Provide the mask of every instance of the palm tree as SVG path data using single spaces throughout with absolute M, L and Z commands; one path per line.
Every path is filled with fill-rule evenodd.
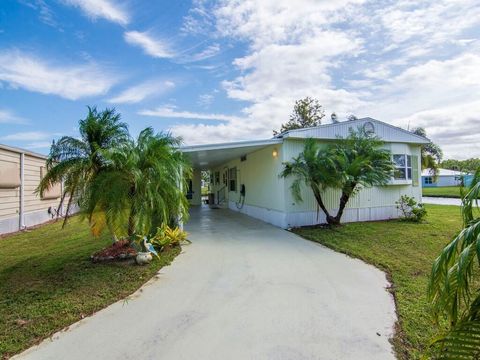
M 443 157 L 443 153 L 440 146 L 430 141 L 429 143 L 422 145 L 421 150 L 421 162 L 422 170 L 429 169 L 432 171 L 432 175 L 437 176 L 439 169 L 439 165 Z M 417 135 L 424 136 L 426 139 L 427 135 L 425 128 L 419 127 L 412 130 L 411 132 Z
M 178 150 L 181 140 L 166 134 L 155 134 L 152 128 L 146 128 L 140 134 L 137 140 L 128 142 L 125 146 L 114 148 L 104 154 L 108 166 L 108 170 L 101 172 L 95 179 L 89 195 L 87 211 L 91 215 L 90 219 L 93 231 L 98 234 L 106 225 L 118 236 L 128 235 L 131 240 L 135 234 L 147 235 L 155 227 L 165 223 L 170 224 L 180 218 L 185 219 L 188 215 L 188 202 L 182 189 L 186 188 L 186 181 L 191 171 L 190 167 L 182 153 Z
M 302 182 L 312 189 L 315 198 L 320 209 L 325 213 L 328 225 L 339 225 L 345 208 L 349 200 L 358 190 L 360 186 L 368 187 L 387 183 L 390 179 L 394 168 L 389 151 L 382 149 L 383 142 L 377 138 L 367 133 L 360 127 L 357 131 L 351 131 L 348 137 L 339 139 L 334 143 L 322 149 L 313 138 L 306 141 L 304 151 L 290 162 L 285 163 L 281 177 L 296 176 L 291 188 L 294 198 L 298 201 L 302 201 L 301 192 Z M 331 214 L 323 202 L 322 193 L 328 188 L 337 188 L 341 190 L 341 196 L 339 202 L 338 211 L 336 215 Z
M 120 114 L 116 113 L 114 109 L 107 109 L 98 113 L 96 108 L 88 107 L 88 114 L 86 118 L 79 121 L 79 128 L 80 138 L 64 136 L 52 144 L 47 161 L 47 172 L 41 181 L 36 192 L 43 196 L 44 192 L 56 183 L 64 181 L 64 189 L 60 202 L 61 207 L 66 196 L 70 194 L 63 226 L 66 225 L 74 198 L 80 205 L 93 180 L 105 167 L 103 152 L 108 149 L 119 146 L 127 142 L 129 137 L 126 123 L 120 121 Z
M 447 333 L 437 339 L 434 344 L 434 348 L 441 359 L 478 359 L 480 352 L 480 293 L 475 279 L 478 275 L 478 269 L 480 262 L 480 210 L 478 200 L 480 196 L 480 168 L 478 168 L 471 184 L 467 190 L 463 192 L 462 205 L 462 212 L 464 227 L 444 249 L 434 262 L 429 282 L 428 297 L 431 303 L 434 316 L 437 320 L 443 315 L 449 320 L 449 329 Z

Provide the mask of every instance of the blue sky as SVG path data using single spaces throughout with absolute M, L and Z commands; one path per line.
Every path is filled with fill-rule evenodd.
M 385 2 L 354 0 L 323 1 L 319 0 L 223 0 L 217 1 L 49 0 L 2 0 L 0 7 L 0 142 L 45 153 L 52 139 L 64 134 L 75 135 L 77 120 L 85 116 L 87 105 L 95 105 L 99 108 L 116 107 L 135 134 L 147 126 L 181 135 L 188 144 L 271 137 L 271 131 L 287 120 L 295 100 L 305 96 L 317 97 L 324 106 L 327 122 L 331 111 L 343 118 L 350 114 L 373 117 L 403 127 L 425 126 L 431 138 L 442 146 L 447 157 L 463 158 L 480 155 L 479 132 L 480 126 L 480 4 L 473 0 L 415 2 L 408 0 Z

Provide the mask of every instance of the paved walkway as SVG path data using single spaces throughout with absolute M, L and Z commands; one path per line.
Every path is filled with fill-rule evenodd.
M 118 302 L 89 318 L 85 319 L 20 355 L 18 359 L 150 359 L 189 360 L 280 359 L 284 360 L 325 359 L 385 360 L 394 358 L 389 340 L 395 320 L 394 304 L 386 288 L 387 282 L 384 274 L 373 267 L 298 237 L 286 231 L 229 210 L 194 209 L 187 229 L 193 242 L 170 266 L 162 269 L 157 278 L 149 282 L 127 302 Z
M 461 199 L 457 198 L 452 198 L 432 197 L 422 197 L 422 202 L 426 204 L 448 205 L 462 206 L 461 205 Z

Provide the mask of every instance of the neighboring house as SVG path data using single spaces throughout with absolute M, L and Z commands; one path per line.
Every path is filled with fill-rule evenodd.
M 325 215 L 318 210 L 316 202 L 310 189 L 305 187 L 303 191 L 303 202 L 296 202 L 291 193 L 290 186 L 293 179 L 279 177 L 284 162 L 289 161 L 303 150 L 306 138 L 314 138 L 325 144 L 347 136 L 350 128 L 355 129 L 362 127 L 380 137 L 385 143 L 385 147 L 391 151 L 392 157 L 397 166 L 395 173 L 388 185 L 363 189 L 349 200 L 342 221 L 347 222 L 380 220 L 399 217 L 395 202 L 405 194 L 421 202 L 420 169 L 420 146 L 429 142 L 424 138 L 408 131 L 371 118 L 364 118 L 357 120 L 323 125 L 316 127 L 289 131 L 270 139 L 183 147 L 182 151 L 188 154 L 194 168 L 194 172 L 190 189 L 192 205 L 201 205 L 201 170 L 210 170 L 212 177 L 211 188 L 216 204 L 223 204 L 233 210 L 238 211 L 283 228 L 316 224 L 325 222 Z M 336 210 L 340 197 L 340 190 L 328 190 L 324 196 L 327 208 Z
M 46 170 L 46 156 L 26 150 L 3 145 L 0 145 L 0 234 L 14 232 L 51 220 L 57 210 L 62 189 L 60 183 L 47 191 L 42 198 L 34 192 Z
M 431 169 L 426 169 L 422 171 L 422 187 L 438 187 L 461 186 L 462 184 L 468 186 L 471 181 L 472 175 L 463 172 L 446 169 L 439 169 L 436 177 Z

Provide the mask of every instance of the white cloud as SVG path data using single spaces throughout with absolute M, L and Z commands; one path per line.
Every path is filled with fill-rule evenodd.
M 53 142 L 43 141 L 38 141 L 40 142 L 35 142 L 29 143 L 25 145 L 25 148 L 34 150 L 35 149 L 48 149 L 51 147 L 52 143 Z
M 25 124 L 27 121 L 21 117 L 20 117 L 16 115 L 11 111 L 6 109 L 1 109 L 0 107 L 0 124 Z
M 192 55 L 193 56 L 188 57 L 188 61 L 194 62 L 199 61 L 205 60 L 213 57 L 220 53 L 220 45 L 218 44 L 213 44 L 211 45 L 210 45 L 200 52 Z
M 151 110 L 142 110 L 138 113 L 141 115 L 157 117 L 164 118 L 180 118 L 187 119 L 206 120 L 229 121 L 238 121 L 242 118 L 222 114 L 204 113 L 200 113 L 185 111 L 177 111 L 175 107 L 171 106 L 164 106 Z
M 147 55 L 157 58 L 169 58 L 174 56 L 173 52 L 169 48 L 168 44 L 163 41 L 159 39 L 154 38 L 149 32 L 129 31 L 124 33 L 124 38 L 126 42 L 132 45 L 141 47 Z
M 53 94 L 68 99 L 74 100 L 85 97 L 97 95 L 105 94 L 117 80 L 113 74 L 92 62 L 85 64 L 67 65 L 49 62 L 31 55 L 16 51 L 10 51 L 0 51 L 0 81 L 8 84 L 13 88 L 20 88 L 31 91 L 46 94 Z
M 201 17 L 205 18 L 205 28 L 216 28 L 214 38 L 224 37 L 246 45 L 246 52 L 235 59 L 233 63 L 239 74 L 221 82 L 229 98 L 250 103 L 242 111 L 245 117 L 220 124 L 192 124 L 174 126 L 173 131 L 191 143 L 265 137 L 271 136 L 271 131 L 287 120 L 295 100 L 307 96 L 314 96 L 324 105 L 327 114 L 334 111 L 341 117 L 353 113 L 359 116 L 370 116 L 405 127 L 425 126 L 430 137 L 444 147 L 446 156 L 480 156 L 478 145 L 473 145 L 480 124 L 478 96 L 480 92 L 480 42 L 475 35 L 479 30 L 480 4 L 475 0 L 461 0 L 454 2 L 445 0 L 417 2 L 402 0 L 387 4 L 363 1 L 277 0 L 224 0 L 212 8 L 207 8 L 205 2 L 198 0 L 186 19 L 185 32 L 202 33 Z M 473 144 L 462 151 L 462 143 Z
M 29 131 L 27 132 L 19 132 L 7 135 L 0 137 L 1 140 L 6 141 L 39 141 L 48 139 L 52 138 L 53 140 L 54 135 L 46 132 L 40 131 Z
M 130 21 L 127 10 L 120 4 L 116 1 L 108 0 L 64 0 L 65 3 L 79 8 L 88 16 L 93 19 L 103 18 L 109 21 L 124 25 L 128 24 Z
M 159 79 L 155 80 L 150 80 L 137 85 L 131 87 L 123 91 L 116 96 L 108 100 L 108 102 L 113 103 L 137 103 L 142 101 L 148 98 L 156 97 L 160 96 L 164 94 L 175 87 L 175 83 L 171 81 L 167 80 L 162 80 Z
M 197 103 L 201 106 L 204 107 L 209 107 L 213 101 L 214 100 L 214 96 L 211 94 L 203 94 L 199 95 Z

